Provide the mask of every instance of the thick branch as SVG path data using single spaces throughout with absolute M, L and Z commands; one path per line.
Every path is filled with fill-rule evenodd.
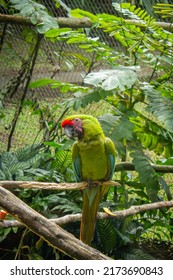
M 158 202 L 141 205 L 137 206 L 133 206 L 127 209 L 113 212 L 112 215 L 110 215 L 104 212 L 99 212 L 97 215 L 97 219 L 102 219 L 119 218 L 123 218 L 141 213 L 141 212 L 145 212 L 149 210 L 159 209 L 164 208 L 168 208 L 173 207 L 173 201 L 160 201 L 162 202 Z M 81 214 L 70 214 L 72 215 L 67 215 L 63 217 L 59 218 L 51 219 L 49 220 L 59 225 L 61 225 L 69 223 L 74 222 L 80 221 L 82 216 Z M 11 227 L 24 227 L 24 223 L 23 225 L 21 222 L 14 220 L 5 220 L 1 221 L 0 227 L 8 228 Z
M 81 190 L 86 188 L 88 184 L 87 182 L 75 183 L 54 183 L 44 182 L 26 181 L 0 181 L 0 186 L 1 186 L 7 189 L 18 188 L 37 189 L 56 190 Z M 108 187 L 113 185 L 115 186 L 120 185 L 116 182 L 112 181 L 102 182 L 103 185 Z M 101 184 L 101 182 L 97 182 L 96 180 L 96 183 Z
M 0 205 L 8 212 L 13 215 L 29 228 L 31 230 L 41 237 L 50 244 L 71 257 L 77 259 L 93 259 L 93 260 L 97 259 L 101 260 L 102 259 L 111 259 L 107 257 L 107 256 L 83 243 L 72 235 L 67 232 L 53 222 L 35 211 L 9 191 L 2 187 L 0 187 Z
M 76 18 L 72 18 L 58 17 L 57 19 L 57 23 L 58 23 L 60 27 L 82 28 L 88 28 L 92 27 L 92 22 L 87 18 L 86 17 L 78 19 Z M 8 23 L 12 23 L 26 25 L 32 25 L 30 26 L 34 25 L 31 23 L 29 18 L 21 16 L 10 15 L 0 14 L 0 22 Z M 165 29 L 165 30 L 172 31 L 173 31 L 173 24 L 165 22 L 155 22 L 155 26 L 156 25 Z M 129 24 L 138 26 L 142 28 L 146 28 L 147 27 L 146 25 L 141 23 L 141 21 L 133 20 L 125 20 L 125 22 Z
M 58 17 L 57 20 L 58 25 L 61 27 L 81 28 L 88 28 L 92 26 L 92 25 L 91 21 L 87 18 L 85 17 L 81 19 L 73 18 Z M 29 18 L 21 16 L 9 15 L 4 14 L 0 14 L 0 22 L 9 23 L 19 24 L 24 25 L 28 25 L 33 26 Z

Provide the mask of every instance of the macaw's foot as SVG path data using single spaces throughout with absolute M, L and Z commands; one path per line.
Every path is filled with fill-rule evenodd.
M 87 180 L 88 186 L 88 188 L 91 188 L 100 186 L 100 182 L 98 181 L 94 181 L 90 179 Z
M 88 188 L 92 188 L 92 180 L 91 179 L 87 179 Z

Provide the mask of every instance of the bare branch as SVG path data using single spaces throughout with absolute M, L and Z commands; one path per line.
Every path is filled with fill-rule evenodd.
M 58 183 L 44 182 L 26 181 L 0 181 L 0 186 L 1 186 L 7 189 L 16 188 L 22 188 L 33 189 L 37 189 L 56 190 L 67 190 L 82 189 L 86 188 L 87 184 L 87 182 L 75 183 Z
M 0 187 L 0 205 L 8 212 L 13 215 L 23 223 L 27 227 L 32 231 L 41 237 L 50 244 L 71 257 L 77 259 L 85 259 L 90 260 L 90 259 L 94 260 L 98 259 L 100 260 L 106 259 L 110 259 L 110 258 L 98 251 L 85 244 L 81 241 L 76 238 L 71 234 L 64 230 L 53 222 L 35 211 L 9 191 L 2 187 Z
M 88 184 L 87 182 L 75 183 L 56 183 L 44 182 L 26 181 L 0 181 L 0 186 L 1 186 L 7 189 L 17 188 L 36 189 L 56 190 L 81 190 L 86 188 Z M 116 182 L 112 181 L 102 182 L 98 182 L 96 181 L 92 183 L 95 183 L 101 185 L 101 184 L 108 187 L 113 186 L 115 186 L 120 185 Z
M 76 18 L 72 18 L 58 17 L 57 20 L 58 25 L 61 27 L 81 28 L 87 28 L 92 27 L 92 25 L 91 21 L 87 18 L 85 17 L 80 19 Z M 26 25 L 34 26 L 33 25 L 35 24 L 32 24 L 29 18 L 21 16 L 12 15 L 0 14 L 0 22 L 17 24 Z
M 103 212 L 99 212 L 97 215 L 97 219 L 102 219 L 119 218 L 123 218 L 141 213 L 141 212 L 145 212 L 149 210 L 173 207 L 173 201 L 160 201 L 162 202 L 158 202 L 141 205 L 137 206 L 133 206 L 128 209 L 117 211 L 113 212 L 112 215 L 108 215 L 107 213 Z M 59 225 L 61 225 L 69 223 L 74 222 L 80 221 L 82 216 L 81 214 L 72 214 L 57 218 L 51 219 L 49 220 Z M 0 227 L 8 228 L 11 227 L 24 227 L 25 225 L 18 221 L 14 220 L 4 220 L 0 222 Z

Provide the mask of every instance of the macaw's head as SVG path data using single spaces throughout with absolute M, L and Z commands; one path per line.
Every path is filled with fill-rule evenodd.
M 99 134 L 103 134 L 102 128 L 97 120 L 97 119 L 92 116 L 88 115 L 74 115 L 68 117 L 64 120 L 62 122 L 62 124 L 61 124 L 64 129 L 65 134 L 70 138 L 75 138 L 76 136 L 79 140 L 83 139 L 88 140 L 94 137 Z
M 70 138 L 78 137 L 80 139 L 82 138 L 83 132 L 82 121 L 78 116 L 74 116 L 73 118 L 70 117 L 62 121 L 62 124 L 61 124 L 64 129 L 65 134 Z

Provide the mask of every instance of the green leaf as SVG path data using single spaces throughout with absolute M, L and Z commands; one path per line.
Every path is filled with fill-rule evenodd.
M 121 116 L 116 116 L 109 114 L 107 114 L 100 117 L 99 116 L 99 120 L 101 124 L 105 134 L 106 135 L 115 141 L 119 141 L 124 139 L 128 140 L 132 140 L 133 138 L 133 127 L 134 127 L 133 123 L 130 122 L 127 115 L 125 114 Z
M 111 221 L 109 220 L 99 220 L 97 224 L 98 224 L 98 228 L 99 236 L 101 241 L 102 247 L 103 245 L 104 252 L 108 253 L 108 252 L 112 251 L 116 244 L 117 240 L 117 234 L 113 225 Z
M 59 27 L 57 21 L 53 18 L 49 16 L 50 17 L 46 16 L 47 17 L 43 16 L 45 17 L 42 16 L 42 18 L 43 22 L 37 24 L 37 31 L 42 34 L 46 33 L 49 30 L 53 28 L 57 28 Z
M 57 28 L 59 29 L 55 28 L 57 29 L 52 29 L 46 32 L 45 35 L 46 37 L 51 38 L 57 37 L 61 35 L 62 36 L 66 35 L 67 34 L 73 30 L 70 28 Z
M 75 92 L 79 91 L 83 92 L 86 92 L 91 89 L 88 87 L 81 86 L 74 84 L 70 83 L 66 83 L 51 79 L 43 78 L 45 79 L 40 79 L 30 83 L 29 87 L 32 88 L 40 87 L 50 85 L 52 89 L 57 88 L 59 88 L 61 92 L 70 92 L 68 91 Z
M 141 147 L 137 144 L 135 145 L 137 146 L 130 146 L 130 150 L 131 150 L 130 156 L 133 158 L 132 162 L 133 162 L 135 166 L 135 170 L 138 172 L 140 181 L 146 188 L 147 193 L 151 201 L 157 201 L 158 199 L 157 195 L 160 188 L 160 186 L 157 175 L 155 172 L 155 171 L 151 165 L 149 157 L 145 155 Z
M 149 110 L 153 113 L 153 115 L 157 117 L 160 122 L 171 132 L 173 132 L 173 101 L 169 98 L 165 96 L 162 95 L 161 92 L 148 86 L 144 89 L 145 96 L 146 95 L 149 102 L 148 106 Z
M 71 10 L 70 14 L 71 14 L 72 17 L 79 18 L 87 17 L 88 18 L 92 21 L 96 21 L 97 18 L 98 17 L 93 14 L 87 11 L 82 10 L 78 8 L 77 9 Z
M 43 78 L 44 79 L 40 79 L 30 83 L 29 88 L 34 88 L 39 87 L 46 86 L 55 82 L 57 81 L 53 79 Z
M 87 94 L 79 94 L 78 92 L 77 96 L 75 93 L 76 98 L 70 99 L 69 99 L 65 102 L 66 106 L 66 108 L 71 108 L 72 106 L 74 110 L 78 110 L 80 107 L 84 108 L 90 104 L 92 104 L 94 102 L 98 102 L 105 99 L 109 96 L 111 96 L 114 94 L 110 91 L 105 91 L 101 89 L 95 89 L 97 90 L 93 90 L 91 93 Z M 92 91 L 90 89 L 90 87 L 88 91 Z
M 137 76 L 135 70 L 134 72 L 133 68 L 127 67 L 123 67 L 119 66 L 112 70 L 102 70 L 98 72 L 92 72 L 87 75 L 84 79 L 84 82 L 87 84 L 91 84 L 95 86 L 96 87 L 100 87 L 104 89 L 105 90 L 112 90 L 118 88 L 122 91 L 126 89 L 124 88 L 131 88 L 136 81 L 137 80 Z
M 30 17 L 30 19 L 33 24 L 37 24 L 37 31 L 42 34 L 53 28 L 57 28 L 59 27 L 56 19 L 48 14 L 44 5 L 36 3 L 36 2 L 31 0 L 29 1 L 25 0 L 19 1 L 21 0 L 12 0 L 11 2 L 14 4 L 13 7 L 18 10 L 19 10 L 21 15 L 26 17 Z
M 170 188 L 166 182 L 163 177 L 159 177 L 159 181 L 163 190 L 164 190 L 168 200 L 172 200 L 172 195 L 170 189 Z

